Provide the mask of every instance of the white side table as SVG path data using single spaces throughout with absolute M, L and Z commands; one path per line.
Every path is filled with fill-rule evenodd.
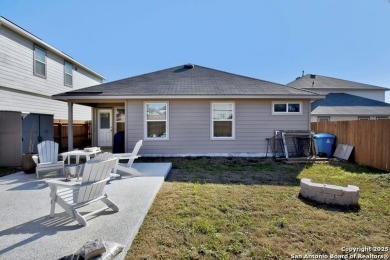
M 101 152 L 100 148 L 96 148 L 98 149 L 84 150 L 75 150 L 62 153 L 60 155 L 66 158 L 67 156 L 68 164 L 70 163 L 70 158 L 71 156 L 75 156 L 76 158 L 76 164 L 80 164 L 79 163 L 80 156 L 84 156 L 86 157 L 86 161 L 90 160 L 91 155 L 93 155 L 95 156 Z

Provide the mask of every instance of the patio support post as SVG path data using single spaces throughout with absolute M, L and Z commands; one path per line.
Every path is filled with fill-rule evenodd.
M 72 151 L 73 149 L 73 102 L 68 101 L 68 151 Z
M 127 136 L 128 130 L 127 132 L 128 122 L 128 118 L 127 120 L 128 112 L 128 101 L 126 100 L 124 104 L 125 108 L 125 128 L 124 133 L 125 139 L 124 137 L 125 141 L 125 153 L 129 152 L 128 151 L 128 140 Z

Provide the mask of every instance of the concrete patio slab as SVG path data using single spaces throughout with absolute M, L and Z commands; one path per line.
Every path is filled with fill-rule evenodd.
M 159 190 L 171 168 L 171 163 L 133 163 L 133 167 L 143 174 L 139 177 L 127 177 L 111 181 L 106 187 L 105 191 L 108 195 L 119 207 L 120 211 L 116 213 L 110 210 L 88 218 L 88 225 L 84 228 L 67 215 L 62 208 L 57 205 L 54 218 L 49 218 L 50 206 L 50 190 L 45 181 L 50 175 L 42 175 L 43 179 L 36 180 L 36 174 L 27 174 L 20 172 L 0 178 L 0 208 L 1 212 L 0 229 L 0 259 L 56 259 L 73 253 L 81 247 L 87 241 L 102 237 L 105 241 L 113 241 L 125 245 L 125 250 L 116 258 L 124 259 L 128 250 Z M 95 203 L 80 211 L 86 212 L 102 206 Z

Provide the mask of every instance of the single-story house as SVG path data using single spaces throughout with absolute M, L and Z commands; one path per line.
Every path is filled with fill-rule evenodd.
M 265 139 L 274 135 L 275 130 L 310 130 L 310 102 L 325 97 L 309 91 L 302 90 L 271 82 L 243 76 L 195 65 L 187 64 L 150 73 L 59 94 L 53 96 L 54 99 L 68 102 L 70 123 L 72 119 L 72 107 L 74 103 L 93 107 L 93 127 L 92 142 L 94 146 L 112 147 L 114 134 L 124 130 L 125 150 L 130 152 L 137 140 L 144 139 L 141 155 L 154 156 L 201 156 L 264 156 L 268 145 Z

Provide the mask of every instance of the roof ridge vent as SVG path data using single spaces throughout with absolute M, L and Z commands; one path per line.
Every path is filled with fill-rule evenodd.
M 314 74 L 310 74 L 310 78 L 313 79 L 317 78 L 316 77 L 316 75 Z
M 184 68 L 189 69 L 195 68 L 194 67 L 194 65 L 189 63 L 190 64 L 186 64 L 185 63 Z

